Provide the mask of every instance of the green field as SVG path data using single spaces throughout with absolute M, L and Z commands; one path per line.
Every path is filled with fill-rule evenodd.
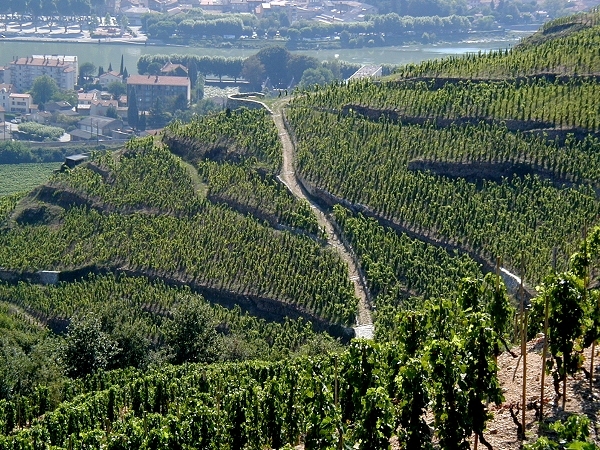
M 0 196 L 8 195 L 19 192 L 28 191 L 34 188 L 48 180 L 54 170 L 60 168 L 60 163 L 54 162 L 52 163 L 40 163 L 12 164 L 0 165 Z

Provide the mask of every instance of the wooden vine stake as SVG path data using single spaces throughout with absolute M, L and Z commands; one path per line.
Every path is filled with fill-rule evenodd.
M 496 293 L 498 293 L 500 289 L 500 270 L 501 264 L 502 262 L 500 257 L 497 257 L 496 260 L 496 286 L 495 284 Z M 497 366 L 497 356 L 495 351 L 494 353 L 494 361 Z
M 541 390 L 540 395 L 540 404 L 539 421 L 542 422 L 543 420 L 544 398 L 545 392 L 545 385 L 546 365 L 548 349 L 549 339 L 548 335 L 549 319 L 549 300 L 546 294 L 544 305 L 544 327 L 543 331 L 544 335 L 544 342 L 542 356 Z M 557 250 L 555 246 L 552 253 L 552 265 L 554 275 L 556 272 L 556 260 Z
M 524 302 L 525 304 L 523 285 L 524 268 L 522 262 L 521 268 L 519 292 L 520 297 L 521 317 L 521 353 L 523 365 L 522 386 L 522 425 L 523 439 L 524 437 L 526 421 L 526 392 L 527 360 L 526 358 L 527 354 L 526 344 L 527 332 L 527 313 Z
M 587 232 L 587 227 L 585 227 L 583 231 L 583 248 L 585 256 L 587 263 L 585 270 L 584 281 L 584 302 L 586 301 L 587 295 L 590 278 L 591 262 L 590 260 L 592 255 L 588 255 Z M 594 360 L 595 352 L 596 340 L 594 340 L 591 345 L 590 368 L 589 372 L 590 374 L 590 390 L 592 390 L 594 381 Z M 600 307 L 600 297 L 597 301 L 596 308 Z

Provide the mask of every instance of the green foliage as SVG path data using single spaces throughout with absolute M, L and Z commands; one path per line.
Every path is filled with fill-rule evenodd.
M 53 98 L 59 91 L 59 87 L 54 79 L 48 75 L 42 75 L 34 80 L 31 90 L 32 99 L 35 104 L 42 104 L 47 102 Z
M 79 377 L 87 375 L 98 370 L 107 368 L 118 351 L 117 343 L 106 333 L 102 331 L 102 325 L 99 318 L 90 315 L 73 317 L 70 322 L 62 351 L 63 357 L 68 375 L 74 377 Z
M 593 8 L 593 11 L 555 20 L 547 24 L 531 39 L 513 49 L 463 57 L 452 57 L 425 62 L 419 65 L 409 64 L 398 72 L 400 76 L 409 78 L 422 76 L 480 78 L 511 78 L 543 74 L 570 75 L 593 75 L 599 66 L 598 54 L 593 50 L 597 48 L 600 37 L 597 32 L 599 11 Z M 559 30 L 556 34 L 552 34 L 553 29 Z
M 446 244 L 455 245 L 488 260 L 493 256 L 502 256 L 508 267 L 518 266 L 513 256 L 523 254 L 525 265 L 533 280 L 537 281 L 549 266 L 548 256 L 554 246 L 559 248 L 559 255 L 567 255 L 575 249 L 570 242 L 580 233 L 581 219 L 593 223 L 595 216 L 589 214 L 600 206 L 590 188 L 585 183 L 559 187 L 535 174 L 492 179 L 486 173 L 471 181 L 460 173 L 470 164 L 490 165 L 492 173 L 495 163 L 512 165 L 524 159 L 548 161 L 548 167 L 562 174 L 571 172 L 567 165 L 581 156 L 579 167 L 589 173 L 585 178 L 596 179 L 588 155 L 595 154 L 596 141 L 567 142 L 564 147 L 538 139 L 514 134 L 503 128 L 484 124 L 446 127 L 393 124 L 386 120 L 374 121 L 355 116 L 318 112 L 298 105 L 289 109 L 287 116 L 297 141 L 297 170 L 309 186 L 346 201 L 355 209 L 391 221 L 397 228 Z M 432 161 L 430 166 L 417 170 L 419 161 Z M 441 174 L 431 173 L 427 168 L 443 170 Z M 551 167 L 548 159 L 543 154 L 553 159 Z
M 549 348 L 552 356 L 551 360 L 547 362 L 548 366 L 552 371 L 555 382 L 555 387 L 569 375 L 573 375 L 580 368 L 582 361 L 579 350 L 580 340 L 583 334 L 583 321 L 586 313 L 583 292 L 583 286 L 580 280 L 570 273 L 563 273 L 548 278 L 544 285 L 542 296 L 547 296 L 549 301 Z
M 29 140 L 58 140 L 63 135 L 65 131 L 63 128 L 45 125 L 34 122 L 26 122 L 19 125 L 19 131 L 18 136 Z
M 165 335 L 166 343 L 172 353 L 172 359 L 174 363 L 179 364 L 186 362 L 202 362 L 206 363 L 213 362 L 219 357 L 219 342 L 217 333 L 215 329 L 216 323 L 211 319 L 210 310 L 207 304 L 199 301 L 191 301 L 177 306 L 173 313 L 173 317 L 165 326 Z
M 5 141 L 0 144 L 0 164 L 13 164 L 20 163 L 33 162 L 33 157 L 29 148 L 26 144 L 20 142 L 14 141 Z
M 58 170 L 60 165 L 56 163 L 33 163 L 29 164 L 0 164 L 0 196 L 11 195 L 18 193 L 25 193 L 42 184 L 51 178 L 54 171 Z
M 303 87 L 311 87 L 315 85 L 325 85 L 333 81 L 334 77 L 333 73 L 329 69 L 320 67 L 322 68 L 312 69 L 310 68 L 305 70 L 302 75 L 299 85 Z
M 545 436 L 540 437 L 533 443 L 524 445 L 524 450 L 551 450 L 560 448 L 564 448 L 572 450 L 595 450 L 600 448 L 593 443 L 589 441 L 589 431 L 590 419 L 585 416 L 577 415 L 571 415 L 564 421 L 557 421 L 550 426 L 550 429 L 556 433 L 556 439 L 552 440 Z
M 193 186 L 191 176 L 185 166 L 162 145 L 156 143 L 153 137 L 128 141 L 124 150 L 118 153 L 107 152 L 95 154 L 90 166 L 85 166 L 58 174 L 51 180 L 54 186 L 67 186 L 93 198 L 98 197 L 105 203 L 119 207 L 139 207 L 146 206 L 166 210 L 193 210 L 200 207 L 200 200 L 197 196 Z M 102 175 L 103 172 L 110 174 L 108 178 Z M 171 195 L 176 192 L 177 196 Z

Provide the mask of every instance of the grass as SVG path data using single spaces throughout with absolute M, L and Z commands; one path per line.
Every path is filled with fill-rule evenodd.
M 20 192 L 29 191 L 47 181 L 50 177 L 53 171 L 59 168 L 62 163 L 54 162 L 52 163 L 38 163 L 16 164 L 8 164 L 0 165 L 0 197 Z

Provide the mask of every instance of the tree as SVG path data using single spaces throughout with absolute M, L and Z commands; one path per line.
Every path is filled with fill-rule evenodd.
M 121 58 L 119 74 L 122 75 L 124 70 L 124 57 L 122 54 Z M 127 16 L 122 16 L 125 17 Z
M 159 75 L 162 67 L 159 63 L 155 62 L 154 62 L 150 64 L 149 63 L 147 70 L 147 74 L 152 75 Z
M 259 51 L 256 56 L 263 65 L 267 75 L 275 87 L 280 86 L 289 82 L 291 77 L 288 76 L 287 69 L 287 65 L 290 55 L 290 54 L 285 48 L 278 46 L 270 46 L 272 47 L 267 47 Z
M 287 73 L 291 80 L 292 76 L 296 80 L 300 80 L 305 70 L 310 69 L 316 69 L 320 67 L 320 63 L 316 58 L 305 55 L 293 55 L 289 57 L 287 64 Z
M 347 30 L 343 30 L 340 34 L 340 42 L 343 47 L 347 47 L 349 44 L 350 39 L 351 35 L 350 34 Z
M 259 90 L 263 81 L 264 81 L 266 72 L 264 66 L 255 55 L 249 57 L 244 61 L 241 74 L 243 78 L 249 82 L 252 89 Z
M 137 99 L 137 95 L 136 91 L 135 86 L 132 86 L 128 94 L 128 104 L 127 119 L 128 123 L 133 129 L 137 129 L 138 126 L 139 114 Z
M 210 362 L 215 361 L 219 353 L 218 344 L 218 336 L 215 326 L 215 320 L 207 303 L 194 297 L 179 304 L 173 314 L 173 319 L 165 325 L 165 340 L 171 351 L 172 362 L 179 364 L 185 362 Z
M 32 96 L 33 102 L 37 104 L 44 103 L 52 99 L 55 94 L 59 92 L 59 87 L 54 79 L 47 75 L 42 75 L 34 80 L 34 82 L 30 92 Z
M 62 353 L 66 368 L 67 374 L 74 377 L 80 377 L 108 367 L 114 355 L 118 354 L 118 348 L 115 341 L 106 333 L 102 331 L 100 319 L 90 314 L 72 318 L 63 346 Z
M 196 63 L 194 59 L 190 59 L 190 60 L 187 67 L 188 71 L 188 75 L 190 79 L 191 87 L 193 90 L 196 86 L 197 81 L 198 79 L 198 68 Z
M 107 91 L 112 95 L 114 99 L 118 99 L 122 95 L 126 94 L 127 88 L 126 84 L 122 82 L 116 81 L 109 83 L 107 87 Z
M 174 98 L 173 103 L 172 110 L 175 111 L 180 110 L 182 111 L 188 109 L 188 102 L 186 97 L 184 94 L 180 94 Z
M 93 63 L 89 62 L 83 62 L 79 67 L 79 72 L 80 80 L 79 84 L 82 85 L 89 81 L 89 77 L 96 71 L 96 67 Z
M 323 85 L 327 84 L 331 82 L 335 79 L 332 71 L 324 67 L 320 67 L 316 69 L 308 69 L 303 73 L 299 84 L 303 87 L 310 87 L 316 85 Z
M 56 9 L 60 16 L 62 16 L 67 15 L 71 13 L 71 1 L 69 0 L 57 0 L 56 3 Z
M 106 113 L 106 117 L 117 119 L 118 118 L 117 109 L 113 106 L 112 105 L 108 107 Z
M 125 67 L 122 75 L 123 77 L 123 81 L 124 79 L 125 83 L 129 75 L 128 74 L 127 68 Z

